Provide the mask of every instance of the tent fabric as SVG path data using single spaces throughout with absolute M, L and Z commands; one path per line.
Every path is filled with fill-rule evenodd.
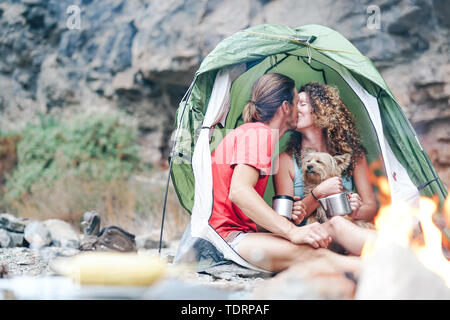
M 209 102 L 202 125 L 202 129 L 197 140 L 192 160 L 192 164 L 195 180 L 194 205 L 192 210 L 191 223 L 191 236 L 195 238 L 203 238 L 211 242 L 219 251 L 223 253 L 225 259 L 230 259 L 242 266 L 254 269 L 261 270 L 248 263 L 243 259 L 222 239 L 208 223 L 211 214 L 213 203 L 213 197 L 211 159 L 211 155 L 209 143 L 210 139 L 210 128 L 224 119 L 223 119 L 230 107 L 230 91 L 231 83 L 246 69 L 241 64 L 233 67 L 221 69 L 217 74 Z
M 389 185 L 391 189 L 391 197 L 392 203 L 400 201 L 406 202 L 412 205 L 418 205 L 419 192 L 411 180 L 403 166 L 402 166 L 394 155 L 383 133 L 382 123 L 379 109 L 377 99 L 369 94 L 356 80 L 348 74 L 344 74 L 345 70 L 342 70 L 342 75 L 362 100 L 375 126 L 381 148 L 381 152 L 384 159 L 386 159 L 384 162 L 386 169 Z
M 351 71 L 363 76 L 385 90 L 393 98 L 392 94 L 385 82 L 370 59 L 361 54 L 358 49 L 351 44 L 347 39 L 337 32 L 329 28 L 319 25 L 314 24 L 302 26 L 292 29 L 286 26 L 263 24 L 240 31 L 229 37 L 221 41 L 203 61 L 199 69 L 196 74 L 201 74 L 213 70 L 236 64 L 264 58 L 271 55 L 292 51 L 297 49 L 301 46 L 306 46 L 303 42 L 297 39 L 307 39 L 314 36 L 316 39 L 310 46 L 336 62 L 347 67 Z
M 312 80 L 337 86 L 344 102 L 355 116 L 368 152 L 367 156 L 370 161 L 382 156 L 386 176 L 390 184 L 392 201 L 417 201 L 419 194 L 417 186 L 438 177 L 407 119 L 381 76 L 371 61 L 365 57 L 347 40 L 337 32 L 323 26 L 309 25 L 292 29 L 286 26 L 270 25 L 261 25 L 241 31 L 225 39 L 205 58 L 195 76 L 190 92 L 179 105 L 176 118 L 177 134 L 171 159 L 172 165 L 171 178 L 181 204 L 192 216 L 191 224 L 192 235 L 210 241 L 229 259 L 247 267 L 254 268 L 237 255 L 219 235 L 207 224 L 212 208 L 212 182 L 210 153 L 219 142 L 228 129 L 232 129 L 242 123 L 242 110 L 249 97 L 252 84 L 261 75 L 268 72 L 279 72 L 294 78 L 297 87 Z M 424 195 L 438 194 L 441 201 L 445 200 L 446 192 L 442 183 L 439 179 L 419 192 Z M 266 201 L 270 204 L 272 188 L 268 185 Z M 287 138 L 283 137 L 279 150 L 283 152 L 283 144 Z

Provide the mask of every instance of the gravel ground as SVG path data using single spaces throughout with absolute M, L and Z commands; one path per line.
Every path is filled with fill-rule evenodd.
M 58 257 L 69 257 L 79 253 L 79 251 L 71 248 L 51 247 L 46 247 L 38 251 L 23 247 L 18 247 L 14 248 L 0 248 L 0 263 L 6 270 L 7 276 L 8 278 L 20 276 L 51 276 L 56 274 L 49 268 L 49 261 Z
M 171 262 L 175 255 L 178 243 L 174 242 L 167 248 L 162 249 L 161 256 L 177 271 L 172 273 L 167 280 L 177 283 L 173 286 L 167 286 L 162 289 L 161 294 L 163 297 L 170 298 L 172 292 L 174 299 L 193 298 L 188 292 L 192 286 L 199 288 L 200 296 L 209 290 L 212 292 L 222 292 L 228 294 L 234 294 L 233 299 L 249 298 L 254 288 L 262 283 L 264 279 L 256 274 L 255 275 L 241 274 L 218 269 L 213 272 L 207 271 L 211 274 L 200 274 L 188 268 L 176 268 Z M 45 247 L 40 250 L 33 250 L 29 248 L 21 247 L 17 248 L 0 248 L 0 264 L 6 271 L 2 278 L 11 279 L 15 279 L 30 276 L 37 278 L 59 276 L 51 268 L 49 262 L 59 257 L 71 257 L 81 252 L 73 248 L 51 247 Z M 185 294 L 190 296 L 180 296 L 179 285 L 183 286 L 187 288 Z M 158 249 L 144 250 L 149 253 L 158 254 Z M 0 301 L 2 297 L 0 288 Z

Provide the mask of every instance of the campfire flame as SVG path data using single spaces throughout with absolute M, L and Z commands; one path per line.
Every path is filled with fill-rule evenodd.
M 413 249 L 419 259 L 425 267 L 437 274 L 445 281 L 448 287 L 450 287 L 450 263 L 444 256 L 442 250 L 442 235 L 440 230 L 434 223 L 432 218 L 437 209 L 437 204 L 432 199 L 424 197 L 420 197 L 420 205 L 419 216 L 420 222 L 423 232 L 424 244 L 422 245 L 413 244 Z
M 448 228 L 450 228 L 450 195 L 448 195 L 445 201 L 443 206 L 444 218 L 445 226 Z
M 382 205 L 374 221 L 378 236 L 375 241 L 367 241 L 362 250 L 361 257 L 365 259 L 377 251 L 390 245 L 395 244 L 412 250 L 422 264 L 428 269 L 441 277 L 448 287 L 450 287 L 450 263 L 444 255 L 443 250 L 443 244 L 446 236 L 436 225 L 434 221 L 437 219 L 438 203 L 437 198 L 420 197 L 418 208 L 409 204 L 400 202 L 391 203 Z M 450 194 L 446 199 L 442 208 L 441 229 L 450 228 Z M 390 194 L 389 187 L 385 178 L 381 180 L 378 176 L 377 183 L 378 187 L 383 196 Z
M 390 195 L 390 191 L 388 179 L 384 177 L 380 177 L 379 179 L 378 177 L 378 186 L 380 190 L 381 193 L 386 196 Z

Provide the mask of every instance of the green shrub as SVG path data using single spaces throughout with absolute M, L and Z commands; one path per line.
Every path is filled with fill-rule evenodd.
M 21 133 L 21 139 L 17 148 L 18 165 L 11 175 L 7 177 L 5 200 L 13 201 L 30 192 L 35 184 L 50 186 L 57 180 L 66 176 L 71 176 L 102 181 L 109 181 L 115 179 L 126 179 L 139 167 L 137 128 L 126 121 L 127 115 L 117 113 L 87 114 L 77 116 L 70 120 L 60 121 L 48 116 L 42 116 L 38 125 L 28 125 Z

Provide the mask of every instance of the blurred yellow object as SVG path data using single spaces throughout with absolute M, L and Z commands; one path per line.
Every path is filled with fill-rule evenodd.
M 166 268 L 166 263 L 156 256 L 142 255 L 135 253 L 88 252 L 76 256 L 72 258 L 69 264 L 65 266 L 64 274 L 80 284 L 93 285 L 110 285 L 133 286 L 147 286 L 153 283 L 159 279 L 164 275 Z

